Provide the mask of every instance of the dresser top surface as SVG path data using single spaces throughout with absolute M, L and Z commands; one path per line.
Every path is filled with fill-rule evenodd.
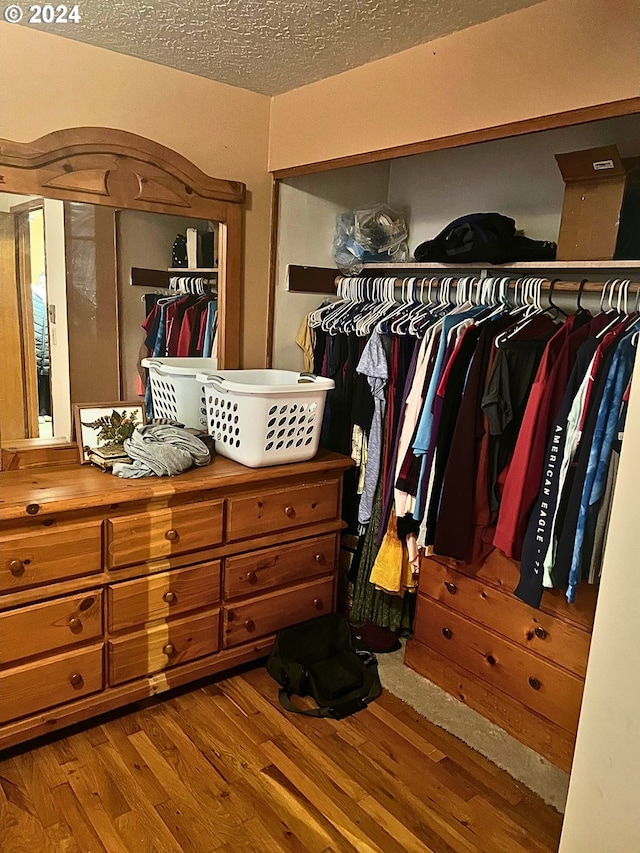
M 146 500 L 168 498 L 175 495 L 204 490 L 220 490 L 223 498 L 225 488 L 246 485 L 273 487 L 279 482 L 295 478 L 334 472 L 341 473 L 353 464 L 350 458 L 321 449 L 313 459 L 303 462 L 260 468 L 250 468 L 217 455 L 208 466 L 193 469 L 172 477 L 159 477 L 153 476 L 136 479 L 122 479 L 88 465 L 34 468 L 15 471 L 0 472 L 0 520 L 10 520 L 42 515 L 54 511 L 66 511 Z

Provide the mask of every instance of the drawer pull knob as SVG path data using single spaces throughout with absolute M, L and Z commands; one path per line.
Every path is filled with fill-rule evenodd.
M 254 630 L 255 629 L 255 625 L 254 620 L 250 619 L 245 622 L 245 626 L 246 630 L 250 632 Z
M 82 674 L 76 672 L 72 673 L 69 679 L 70 684 L 75 688 L 79 688 L 83 686 L 84 680 Z
M 316 609 L 320 610 L 323 608 L 323 604 L 322 599 L 318 598 L 313 599 L 313 604 Z
M 324 554 L 323 554 L 319 552 L 315 554 L 314 555 L 314 561 L 319 564 L 322 564 L 326 562 Z
M 447 639 L 451 639 L 452 637 L 452 632 L 450 628 L 446 627 L 442 629 L 442 633 L 445 638 Z
M 257 581 L 257 575 L 255 571 L 249 571 L 247 574 L 247 581 L 251 584 L 255 584 Z
M 287 517 L 292 518 L 295 516 L 295 508 L 291 505 L 287 505 L 284 510 L 285 514 Z
M 170 529 L 165 532 L 165 538 L 169 541 L 174 541 L 178 539 L 178 531 L 174 529 Z
M 68 622 L 68 627 L 72 632 L 77 633 L 82 630 L 82 622 L 78 617 L 72 616 Z
M 490 654 L 489 653 L 486 657 L 487 662 L 492 666 L 496 665 L 496 660 L 494 656 Z
M 547 635 L 547 633 L 545 629 L 539 626 L 535 628 L 535 635 L 540 639 L 545 639 Z
M 533 689 L 537 691 L 541 689 L 541 683 L 537 678 L 533 677 L 529 677 L 528 682 L 529 684 L 532 688 Z
M 455 583 L 448 581 L 447 580 L 444 584 L 448 592 L 453 595 L 457 593 L 457 587 Z
M 20 560 L 12 560 L 9 565 L 10 573 L 15 576 L 19 576 L 23 574 L 25 569 L 24 568 L 24 563 Z
M 176 595 L 173 591 L 169 590 L 170 591 L 166 591 L 163 595 L 163 599 L 166 603 L 171 604 L 175 602 L 176 600 Z
M 162 650 L 165 655 L 169 657 L 173 656 L 176 652 L 175 646 L 171 643 L 167 643 L 163 648 Z

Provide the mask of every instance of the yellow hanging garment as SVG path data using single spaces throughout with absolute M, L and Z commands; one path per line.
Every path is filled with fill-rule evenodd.
M 406 590 L 416 587 L 406 545 L 398 538 L 395 512 L 391 511 L 388 527 L 371 571 L 370 580 L 378 589 L 393 595 L 403 595 Z

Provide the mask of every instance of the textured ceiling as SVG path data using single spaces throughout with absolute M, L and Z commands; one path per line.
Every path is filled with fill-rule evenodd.
M 278 94 L 519 9 L 536 4 L 539 0 L 225 0 L 219 3 L 202 0 L 78 0 L 82 20 L 79 24 L 46 25 L 46 31 L 264 94 Z

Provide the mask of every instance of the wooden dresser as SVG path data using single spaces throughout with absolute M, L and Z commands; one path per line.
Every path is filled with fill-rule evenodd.
M 87 466 L 30 469 L 0 473 L 0 748 L 8 747 L 115 708 L 263 656 L 269 653 L 276 630 L 335 608 L 343 471 L 352 464 L 348 458 L 322 451 L 309 462 L 253 470 L 218 456 L 210 466 L 175 477 L 123 480 Z
M 406 645 L 405 663 L 420 674 L 441 687 L 565 771 L 570 769 L 581 702 L 596 601 L 596 587 L 585 584 L 579 585 L 576 603 L 570 606 L 561 591 L 545 591 L 539 611 L 527 605 L 513 595 L 519 576 L 518 565 L 495 550 L 481 567 L 468 567 L 443 557 L 422 557 L 414 636 Z

